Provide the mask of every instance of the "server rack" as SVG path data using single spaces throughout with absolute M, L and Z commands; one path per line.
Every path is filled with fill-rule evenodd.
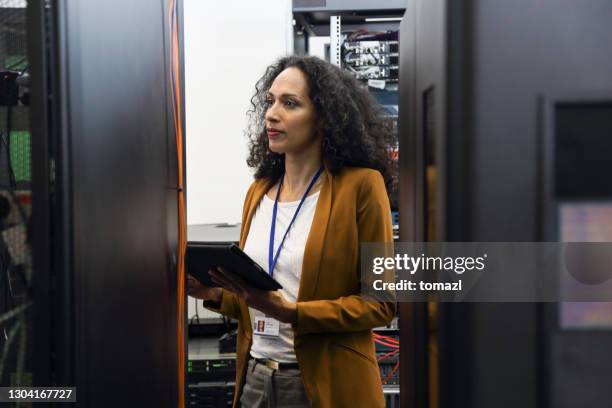
M 542 101 L 560 95 L 581 95 L 601 92 L 609 94 L 612 63 L 605 38 L 611 36 L 605 16 L 610 14 L 610 4 L 604 1 L 592 2 L 589 7 L 574 8 L 567 2 L 549 1 L 537 2 L 460 2 L 437 0 L 410 2 L 401 28 L 400 77 L 402 84 L 400 99 L 400 151 L 406 145 L 415 149 L 409 161 L 401 163 L 404 189 L 399 196 L 411 205 L 417 240 L 426 239 L 428 226 L 418 223 L 431 213 L 428 190 L 436 192 L 433 230 L 441 241 L 538 241 L 552 238 L 541 234 L 547 219 L 542 213 L 542 192 L 549 188 L 542 176 L 543 150 L 540 140 L 543 131 Z M 561 355 L 572 355 L 583 368 L 590 364 L 585 347 L 605 351 L 606 334 L 592 336 L 551 330 L 544 304 L 483 304 L 440 304 L 437 318 L 439 361 L 425 364 L 427 369 L 439 370 L 438 376 L 428 376 L 425 383 L 415 381 L 421 397 L 417 406 L 434 406 L 437 397 L 440 407 L 560 406 L 585 402 L 590 397 L 569 386 L 571 376 L 552 378 L 553 372 L 562 373 Z M 427 149 L 433 141 L 438 165 L 436 183 L 429 187 L 425 169 L 428 164 Z M 599 384 L 596 400 L 609 398 L 602 376 L 584 369 L 593 384 Z M 571 389 L 573 398 L 558 399 L 559 392 Z M 426 325 L 417 325 L 417 336 L 427 336 Z
M 399 49 L 397 32 L 405 4 L 395 1 L 354 3 L 350 9 L 331 1 L 321 5 L 294 2 L 293 12 L 296 23 L 294 31 L 294 42 L 297 53 L 316 55 L 352 73 L 366 86 L 382 106 L 393 127 L 397 133 L 399 95 L 398 84 Z M 410 350 L 410 343 L 399 335 L 403 319 L 396 317 L 389 327 L 374 329 L 376 349 L 387 407 L 399 407 L 402 398 L 402 407 L 409 403 L 400 392 L 400 385 L 405 368 L 409 363 L 397 350 Z M 403 208 L 398 200 L 398 178 L 396 173 L 393 189 L 390 193 L 395 239 L 401 239 L 399 220 L 403 215 Z M 396 142 L 389 150 L 396 161 L 402 156 Z M 379 32 L 378 37 L 370 38 L 360 31 Z M 382 21 L 370 22 L 365 19 L 388 19 L 392 21 Z M 408 327 L 411 323 L 407 313 L 404 325 Z M 391 345 L 397 346 L 394 350 L 390 349 Z M 324 48 L 313 48 L 320 45 Z M 352 36 L 347 32 L 354 32 Z M 324 40 L 328 36 L 329 41 Z
M 170 0 L 104 3 L 88 1 L 70 2 L 33 0 L 28 2 L 29 53 L 32 64 L 33 166 L 34 317 L 35 321 L 34 366 L 34 384 L 40 386 L 77 386 L 77 406 L 105 406 L 116 404 L 178 406 L 185 393 L 180 387 L 178 281 L 178 156 L 170 87 Z

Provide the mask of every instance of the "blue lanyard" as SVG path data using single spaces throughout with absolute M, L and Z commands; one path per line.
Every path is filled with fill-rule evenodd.
M 275 256 L 273 255 L 274 249 L 274 242 L 276 218 L 278 205 L 278 201 L 284 177 L 284 173 L 281 177 L 277 191 L 274 205 L 271 225 L 269 247 L 269 274 L 272 276 L 281 250 L 288 234 L 309 192 L 324 169 L 322 165 L 313 177 L 300 202 L 286 231 L 278 248 Z

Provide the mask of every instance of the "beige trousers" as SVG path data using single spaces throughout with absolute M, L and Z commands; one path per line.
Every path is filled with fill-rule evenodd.
M 248 364 L 246 380 L 240 400 L 240 406 L 243 408 L 306 408 L 310 406 L 304 387 L 299 369 L 283 369 L 275 370 L 250 359 Z

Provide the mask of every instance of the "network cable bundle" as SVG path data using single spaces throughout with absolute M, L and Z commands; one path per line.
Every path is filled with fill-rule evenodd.
M 30 350 L 32 326 L 31 312 L 32 300 L 31 197 L 31 160 L 29 68 L 30 64 L 27 55 L 26 8 L 4 4 L 0 9 L 0 350 L 0 386 L 9 386 L 28 383 L 32 365 L 32 355 Z
M 342 67 L 352 73 L 359 79 L 364 81 L 368 81 L 368 85 L 376 88 L 385 89 L 386 83 L 397 83 L 399 74 L 399 52 L 398 31 L 376 32 L 369 32 L 365 30 L 361 30 L 351 33 L 346 33 L 341 49 L 341 55 Z
M 381 375 L 381 379 L 383 386 L 399 386 L 399 352 L 400 345 L 398 333 L 376 333 L 375 331 L 374 336 L 375 347 L 377 359 Z

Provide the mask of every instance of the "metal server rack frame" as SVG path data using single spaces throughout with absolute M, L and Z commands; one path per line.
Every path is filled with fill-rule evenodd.
M 343 42 L 342 35 L 342 15 L 332 15 L 330 18 L 330 61 L 331 63 L 340 67 L 342 66 L 342 46 Z M 383 383 L 383 391 L 385 395 L 386 408 L 396 408 L 400 406 L 400 398 L 401 382 L 396 386 L 388 386 Z M 374 331 L 392 332 L 397 334 L 397 338 L 401 338 L 398 326 L 399 322 L 399 318 L 395 317 L 391 328 L 381 328 Z M 398 363 L 401 367 L 401 360 L 398 355 Z M 397 377 L 399 377 L 399 370 L 397 373 Z

